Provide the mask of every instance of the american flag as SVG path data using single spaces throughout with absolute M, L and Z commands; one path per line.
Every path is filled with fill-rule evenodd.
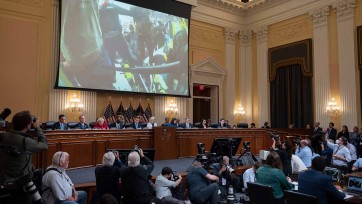
M 109 123 L 114 123 L 115 121 L 115 114 L 113 110 L 111 102 L 110 101 L 105 111 L 104 116 L 104 117 L 108 124 Z
M 149 119 L 152 115 L 152 111 L 150 107 L 150 106 L 149 102 L 145 110 L 144 114 L 146 117 L 148 121 Z
M 131 101 L 130 104 L 128 108 L 125 112 L 125 116 L 126 122 L 133 122 L 134 112 L 134 110 L 132 106 Z
M 141 122 L 148 122 L 148 120 L 146 116 L 145 115 L 143 108 L 139 102 L 139 105 L 136 111 L 135 112 L 135 113 L 138 117 L 139 115 L 140 117 Z
M 126 116 L 125 115 L 125 111 L 123 106 L 122 101 L 121 101 L 120 105 L 116 113 L 118 115 Z

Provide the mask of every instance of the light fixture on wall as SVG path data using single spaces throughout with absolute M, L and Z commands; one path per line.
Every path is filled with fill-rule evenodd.
M 242 116 L 245 115 L 246 112 L 245 112 L 244 108 L 240 105 L 239 104 L 238 108 L 234 113 L 234 114 L 237 119 L 241 119 Z
M 68 104 L 66 104 L 66 108 L 69 112 L 73 112 L 73 113 L 77 112 L 81 112 L 84 106 L 80 101 L 80 98 L 77 98 L 76 94 L 74 94 L 72 98 L 70 100 Z
M 327 112 L 328 115 L 331 116 L 336 116 L 340 114 L 340 107 L 338 106 L 336 100 L 335 102 L 335 98 L 331 98 L 331 101 L 329 101 L 326 108 Z
M 168 103 L 168 108 L 166 110 L 167 117 L 172 118 L 170 117 L 174 117 L 178 114 L 178 110 L 177 105 L 174 101 L 175 100 L 171 100 L 169 104 Z

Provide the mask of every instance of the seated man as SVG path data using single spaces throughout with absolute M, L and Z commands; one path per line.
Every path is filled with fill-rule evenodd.
M 219 180 L 220 179 L 216 176 L 210 174 L 203 168 L 201 163 L 199 161 L 195 161 L 192 165 L 192 167 L 190 168 L 186 178 L 187 180 L 187 186 L 189 194 L 190 201 L 193 203 L 206 203 L 215 204 L 219 201 L 219 197 L 218 193 L 219 189 L 218 184 L 216 183 L 209 184 L 209 180 L 218 182 Z
M 295 151 L 295 155 L 299 157 L 303 162 L 307 168 L 311 166 L 311 162 L 313 154 L 311 149 L 310 149 L 308 145 L 308 141 L 306 140 L 301 140 L 300 143 L 300 145 L 296 144 L 296 148 L 297 147 Z
M 255 181 L 255 174 L 257 170 L 260 166 L 260 163 L 259 162 L 255 162 L 255 163 L 252 168 L 247 169 L 244 173 L 243 176 L 243 185 L 244 189 L 247 189 L 247 182 L 254 183 Z
M 336 200 L 344 200 L 345 194 L 339 191 L 340 187 L 333 186 L 333 181 L 331 177 L 322 173 L 324 171 L 326 164 L 324 158 L 320 157 L 315 157 L 312 161 L 311 169 L 301 173 L 298 176 L 298 191 L 302 193 L 314 196 L 318 198 L 318 204 L 326 204 Z
M 352 171 L 362 171 L 362 158 L 360 158 L 356 160 L 356 163 L 355 161 L 352 167 Z
M 189 129 L 193 128 L 193 126 L 191 122 L 190 123 L 190 118 L 188 117 L 185 118 L 185 123 L 183 123 L 180 127 L 187 129 Z
M 112 129 L 122 129 L 126 128 L 124 126 L 124 117 L 122 115 L 118 115 L 116 119 L 116 122 L 111 124 L 110 127 Z
M 66 152 L 62 152 L 60 151 L 55 153 L 52 159 L 52 165 L 49 166 L 43 176 L 42 181 L 43 198 L 46 203 L 72 203 L 87 204 L 87 193 L 83 191 L 75 191 L 74 185 L 69 177 L 66 173 L 65 169 L 69 168 L 68 167 L 69 161 L 69 154 Z
M 224 118 L 221 118 L 219 123 L 218 124 L 217 128 L 227 128 L 227 123 L 226 123 Z
M 87 129 L 89 128 L 88 124 L 85 123 L 85 119 L 86 120 L 84 115 L 80 115 L 82 116 L 79 116 L 79 121 L 81 122 L 77 123 L 76 128 L 77 129 L 84 129 L 82 130 Z
M 177 199 L 172 196 L 171 188 L 175 188 L 180 185 L 182 178 L 179 174 L 177 180 L 173 177 L 173 173 L 172 169 L 168 167 L 164 167 L 161 173 L 157 178 L 155 182 L 155 185 L 156 197 L 160 199 L 165 203 L 176 204 L 181 204 L 185 203 L 184 201 L 180 200 Z
M 264 125 L 260 128 L 265 128 L 270 129 L 270 125 L 269 127 L 268 122 L 264 122 Z
M 234 170 L 229 163 L 229 157 L 227 156 L 223 156 L 222 158 L 222 162 L 213 165 L 213 174 L 219 178 L 219 186 L 221 193 L 221 200 L 226 200 L 227 194 L 227 190 L 229 185 L 232 185 L 235 190 L 239 183 Z
M 142 129 L 142 126 L 140 122 L 140 117 L 138 116 L 134 118 L 134 123 L 131 124 L 131 127 L 134 129 Z
M 52 128 L 53 130 L 57 129 L 62 130 L 68 130 L 67 124 L 66 123 L 66 119 L 65 115 L 62 114 L 58 116 L 59 120 L 58 122 L 54 123 Z

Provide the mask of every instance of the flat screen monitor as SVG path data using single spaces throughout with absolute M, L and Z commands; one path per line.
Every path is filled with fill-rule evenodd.
M 235 155 L 242 139 L 240 138 L 215 138 L 211 147 L 210 152 L 212 153 L 216 153 L 217 156 L 227 156 L 230 158 Z
M 190 96 L 189 85 L 188 53 L 189 45 L 189 26 L 191 11 L 191 5 L 171 0 L 61 0 L 60 21 L 59 65 L 55 88 L 99 90 L 122 92 L 154 94 L 163 95 Z
M 110 151 L 115 152 L 113 151 L 118 151 L 120 158 L 123 164 L 128 165 L 128 157 L 129 153 L 133 152 L 135 150 L 131 149 L 108 149 L 107 152 Z M 154 161 L 155 151 L 154 149 L 142 149 L 145 156 L 151 160 L 152 162 Z

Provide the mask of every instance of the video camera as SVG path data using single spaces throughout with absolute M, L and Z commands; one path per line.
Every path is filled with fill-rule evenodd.
M 214 163 L 218 163 L 219 161 L 218 157 L 217 157 L 216 153 L 209 153 L 207 154 L 199 154 L 196 156 L 196 160 L 199 161 L 204 169 L 207 170 L 211 169 L 211 165 Z
M 243 144 L 244 148 L 246 152 L 250 152 L 251 150 L 250 146 L 250 142 L 248 141 L 244 141 Z
M 225 166 L 227 173 L 231 174 L 232 173 L 236 171 L 230 166 L 232 165 L 228 165 L 227 164 L 223 165 Z
M 270 137 L 274 139 L 275 141 L 279 141 L 280 140 L 280 136 L 273 133 L 270 133 Z
M 172 172 L 173 181 L 175 181 L 179 179 L 179 177 L 175 170 L 173 171 Z
M 297 146 L 301 146 L 301 140 L 299 139 L 293 139 L 293 143 L 299 145 Z

